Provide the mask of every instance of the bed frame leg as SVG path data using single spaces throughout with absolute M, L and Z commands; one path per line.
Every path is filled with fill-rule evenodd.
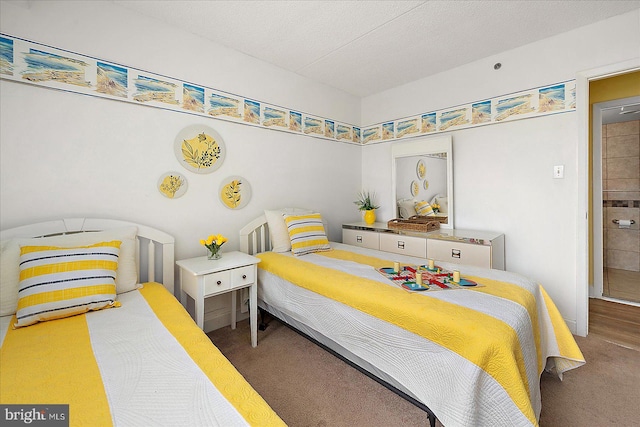
M 428 410 L 427 415 L 429 421 L 430 427 L 435 427 L 436 425 L 436 418 L 435 414 L 432 413 L 434 412 L 429 411 Z
M 265 331 L 268 326 L 268 322 L 266 322 L 266 316 L 268 312 L 262 308 L 258 307 L 258 309 L 260 316 L 260 322 L 258 328 L 261 331 Z

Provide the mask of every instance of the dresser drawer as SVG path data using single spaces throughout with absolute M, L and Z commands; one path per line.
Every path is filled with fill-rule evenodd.
M 427 244 L 427 257 L 435 260 L 460 264 L 464 264 L 469 265 L 487 268 L 491 268 L 491 246 L 432 239 L 428 239 Z
M 393 233 L 380 233 L 380 250 L 405 255 L 426 258 L 427 248 L 426 239 L 420 237 L 406 236 L 400 235 Z
M 380 233 L 367 231 L 348 229 L 343 229 L 342 240 L 344 244 L 345 244 L 373 249 L 379 249 L 379 237 Z
M 219 272 L 210 274 L 204 276 L 204 297 L 221 292 L 227 290 L 231 288 L 231 271 L 229 270 Z

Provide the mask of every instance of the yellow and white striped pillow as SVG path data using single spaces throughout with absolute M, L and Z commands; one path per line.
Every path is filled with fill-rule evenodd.
M 49 246 L 21 246 L 20 265 L 20 277 L 15 327 L 27 326 L 43 321 L 52 320 L 119 305 L 116 301 L 116 289 L 115 280 L 121 241 L 110 241 L 87 246 L 68 248 Z
M 316 213 L 315 214 L 299 215 L 284 215 L 291 242 L 292 252 L 295 256 L 321 251 L 327 251 L 331 249 L 328 241 L 320 214 Z
M 430 204 L 426 201 L 415 202 L 415 208 L 418 216 L 435 216 L 433 209 Z

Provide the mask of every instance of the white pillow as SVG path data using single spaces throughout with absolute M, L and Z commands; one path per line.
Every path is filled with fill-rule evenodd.
M 397 201 L 398 209 L 398 213 L 401 218 L 406 219 L 411 217 L 417 215 L 415 207 L 416 199 L 401 199 Z
M 284 209 L 272 210 L 264 210 L 268 225 L 271 243 L 273 252 L 287 252 L 291 251 L 291 245 L 289 233 L 284 219 L 284 215 L 295 214 L 309 214 L 313 212 L 307 209 L 295 208 L 282 208 Z
M 136 259 L 136 244 L 137 226 L 128 226 L 99 232 L 88 232 L 40 238 L 17 238 L 2 242 L 0 256 L 0 316 L 14 314 L 17 308 L 19 277 L 19 262 L 21 246 L 53 246 L 64 247 L 85 246 L 107 241 L 121 240 L 120 252 L 116 280 L 116 290 L 118 294 L 138 288 L 138 271 Z

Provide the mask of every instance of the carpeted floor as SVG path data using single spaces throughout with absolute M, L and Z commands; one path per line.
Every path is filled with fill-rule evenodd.
M 226 327 L 208 333 L 209 337 L 290 427 L 330 426 L 428 426 L 426 414 L 416 407 L 274 319 L 266 331 L 259 331 L 257 348 L 251 348 L 248 321 L 239 322 L 236 331 Z M 591 337 L 585 338 L 575 337 L 587 361 L 586 365 L 565 373 L 563 382 L 545 373 L 541 378 L 542 402 L 541 427 L 624 426 L 638 425 L 638 397 L 640 393 L 640 352 Z

